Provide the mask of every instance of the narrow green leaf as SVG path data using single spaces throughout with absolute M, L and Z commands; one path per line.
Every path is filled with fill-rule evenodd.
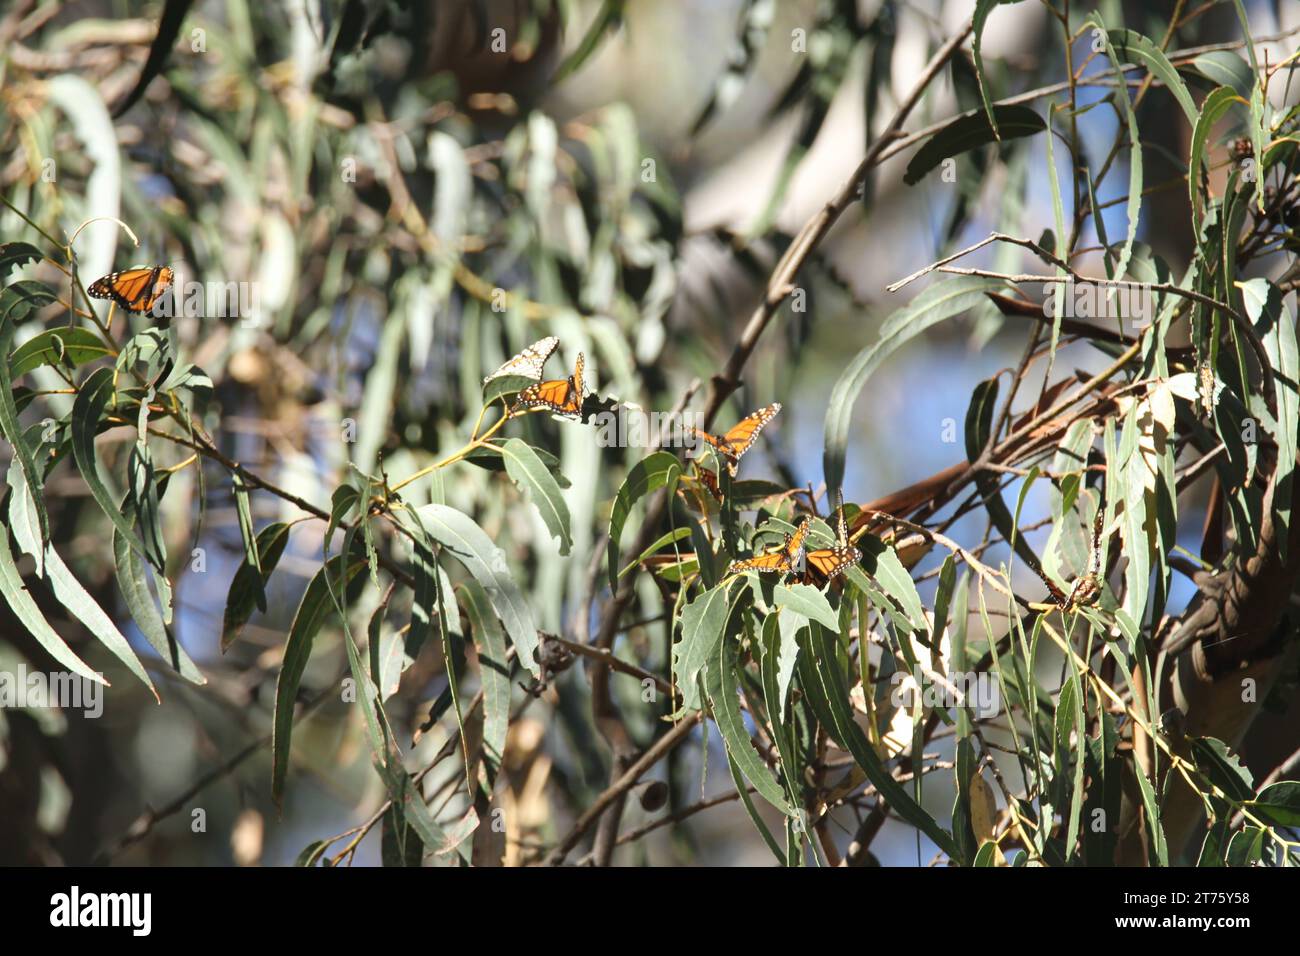
M 527 376 L 519 375 L 504 375 L 491 379 L 483 385 L 483 405 L 489 405 L 498 400 L 517 393 L 534 384 L 537 380 Z M 495 448 L 498 446 L 489 446 Z
M 1255 81 L 1255 74 L 1250 65 L 1234 52 L 1227 50 L 1216 50 L 1199 55 L 1192 62 L 1192 67 L 1205 78 L 1222 87 L 1229 87 L 1245 100 L 1249 100 Z
M 619 578 L 626 576 L 639 564 L 655 554 L 660 550 L 668 546 L 691 536 L 691 527 L 681 527 L 672 530 L 663 535 L 648 547 L 642 553 L 619 572 Z
M 381 823 L 381 859 L 383 867 L 408 867 L 415 868 L 421 866 L 425 848 L 423 842 L 396 806 L 392 805 L 384 812 Z
M 1115 268 L 1115 278 L 1122 279 L 1126 275 L 1136 236 L 1142 197 L 1143 169 L 1141 143 L 1135 111 L 1129 98 L 1126 85 L 1121 82 L 1117 93 L 1127 124 L 1129 147 L 1129 177 L 1127 207 L 1128 227 L 1125 241 Z M 1107 54 L 1119 75 L 1123 76 L 1123 62 L 1118 56 L 1106 30 L 1100 12 L 1094 11 L 1091 16 L 1101 31 Z
M 972 864 L 973 867 L 980 868 L 992 867 L 996 866 L 997 844 L 990 841 L 986 841 L 981 844 Z
M 530 445 L 518 438 L 510 438 L 500 447 L 507 473 L 521 491 L 527 491 L 552 536 L 559 539 L 559 554 L 567 557 L 572 546 L 569 512 L 552 469 L 548 468 Z
M 973 277 L 953 277 L 933 284 L 906 306 L 893 313 L 883 324 L 879 341 L 860 352 L 847 367 L 833 387 L 825 419 L 824 473 L 828 487 L 842 487 L 849 430 L 854 405 L 866 381 L 882 362 L 908 341 L 944 319 L 959 314 L 986 300 L 984 293 L 1002 287 L 1002 281 Z
M 1248 801 L 1254 798 L 1254 788 L 1252 775 L 1234 752 L 1221 740 L 1211 737 L 1201 737 L 1190 740 L 1191 753 L 1198 770 L 1230 798 L 1239 801 Z
M 468 850 L 462 846 L 464 840 L 478 823 L 477 813 L 471 808 L 455 833 L 450 833 L 436 823 L 417 786 L 403 766 L 401 755 L 378 697 L 378 691 L 370 675 L 362 666 L 358 650 L 345 623 L 344 643 L 352 676 L 355 681 L 372 749 L 372 762 L 388 792 L 393 806 L 417 833 L 421 842 L 435 852 L 456 851 L 463 860 L 468 860 Z M 336 613 L 343 614 L 341 596 L 335 593 L 331 578 L 324 579 L 325 588 Z M 365 564 L 354 554 L 345 570 L 349 581 Z M 371 619 L 369 636 L 372 641 L 377 637 L 382 615 L 382 607 Z M 312 581 L 317 582 L 325 572 L 324 567 Z M 341 561 L 341 554 L 331 558 L 330 562 Z M 341 590 L 346 590 L 346 582 L 340 579 Z
M 42 547 L 41 543 L 30 535 L 31 527 L 27 521 L 11 521 L 15 539 L 22 551 L 31 554 L 44 553 L 44 576 L 55 596 L 68 612 L 79 621 L 148 688 L 158 701 L 158 694 L 147 672 L 127 640 L 109 616 L 79 582 L 52 545 Z M 10 496 L 10 512 L 12 516 L 14 504 L 19 498 Z
M 124 516 L 128 511 L 135 515 L 135 524 L 140 532 L 139 539 L 150 564 L 156 569 L 166 568 L 166 548 L 159 502 L 160 491 L 159 478 L 153 467 L 152 458 L 146 443 L 141 438 L 129 452 L 127 468 L 128 488 L 121 507 Z M 147 429 L 147 403 L 141 402 L 141 430 Z M 170 600 L 165 606 L 167 620 L 171 617 Z
M 748 787 L 734 760 L 729 749 L 724 748 L 730 774 L 746 813 L 758 831 L 764 843 L 777 859 L 778 863 L 785 865 L 786 861 L 785 855 L 770 830 L 760 816 L 749 794 Z
M 93 670 L 78 657 L 48 623 L 28 591 L 16 566 L 10 547 L 8 533 L 0 528 L 0 590 L 13 613 L 28 631 L 55 660 L 69 670 L 84 678 L 107 686 L 109 682 Z
M 231 474 L 239 528 L 245 549 L 245 561 L 261 575 L 261 563 L 257 537 L 253 521 L 249 490 L 245 481 L 237 471 Z M 259 610 L 265 613 L 266 609 L 264 594 L 258 594 L 257 598 Z
M 988 17 L 999 3 L 1016 2 L 1018 0 L 977 0 L 973 17 L 973 32 L 972 51 L 981 99 L 985 109 L 988 121 L 996 135 L 999 131 L 998 118 L 989 93 L 987 75 L 982 54 L 982 37 Z
M 1173 96 L 1183 111 L 1191 126 L 1195 126 L 1199 115 L 1193 99 L 1181 77 L 1160 48 L 1147 37 L 1133 30 L 1115 29 L 1108 32 L 1110 42 L 1114 49 L 1126 60 L 1142 64 L 1154 78 L 1158 79 Z
M 914 186 L 945 160 L 999 141 L 1031 136 L 1043 131 L 1047 127 L 1041 116 L 1026 106 L 1011 105 L 992 107 L 992 113 L 995 118 L 996 131 L 985 114 L 975 114 L 961 117 L 935 133 L 920 147 L 909 163 L 904 175 L 904 183 Z
M 1297 345 L 1295 321 L 1278 286 L 1261 277 L 1239 283 L 1247 316 L 1256 327 L 1275 373 L 1275 389 L 1278 415 L 1276 421 L 1270 420 L 1278 446 L 1277 469 L 1274 479 L 1273 509 L 1282 533 L 1278 537 L 1280 555 L 1285 562 L 1288 556 L 1288 535 L 1286 531 L 1290 524 L 1298 440 L 1297 430 L 1300 426 L 1300 350 Z
M 326 575 L 346 585 L 365 565 L 364 559 L 356 555 L 339 554 L 333 557 L 314 575 L 304 593 L 291 625 L 277 682 L 272 737 L 272 796 L 277 805 L 281 805 L 288 770 L 294 711 L 299 686 L 312 651 L 315 637 L 334 608 Z
M 108 518 L 134 548 L 149 558 L 117 504 L 113 499 L 100 474 L 94 447 L 94 440 L 99 422 L 113 393 L 113 369 L 102 367 L 93 371 L 81 386 L 73 406 L 71 424 L 73 453 L 77 465 L 94 499 Z
M 540 667 L 536 659 L 538 637 L 531 609 L 510 574 L 504 553 L 471 518 L 457 510 L 441 504 L 431 504 L 418 509 L 417 517 L 430 536 L 441 544 L 445 550 L 463 564 L 472 576 L 482 585 L 515 647 L 518 661 L 534 676 L 540 678 Z
M 490 793 L 504 754 L 508 725 L 511 688 L 511 665 L 508 659 L 505 635 L 481 586 L 475 581 L 469 581 L 461 589 L 471 624 L 478 657 L 484 709 L 483 747 L 488 791 Z
M 1151 782 L 1146 773 L 1135 762 L 1133 775 L 1139 784 L 1141 798 L 1146 818 L 1146 830 L 1156 864 L 1163 867 L 1169 865 L 1168 847 L 1163 825 L 1161 806 Z M 1123 653 L 1117 651 L 1112 655 L 1131 693 L 1136 694 L 1133 675 Z
M 143 636 L 165 661 L 185 679 L 203 686 L 207 681 L 165 622 L 147 582 L 149 572 L 143 560 L 115 528 L 113 546 L 116 579 L 128 610 Z M 170 594 L 170 586 L 163 587 Z
M 236 571 L 229 588 L 223 619 L 221 649 L 223 654 L 238 637 L 253 611 L 284 551 L 289 539 L 290 525 L 277 522 L 265 526 L 257 536 L 257 546 L 261 564 L 260 572 L 245 560 Z
M 294 867 L 315 867 L 330 845 L 329 841 L 318 840 L 307 845 L 300 853 L 294 863 Z
M 13 384 L 9 374 L 8 348 L 13 336 L 13 326 L 0 315 L 0 433 L 14 448 L 14 460 L 18 465 L 34 506 L 41 544 L 46 546 L 49 541 L 49 523 L 43 495 L 43 473 L 38 466 L 30 448 L 24 438 L 23 431 L 18 419 L 18 410 L 15 404 Z M 38 556 L 38 566 L 43 562 Z
M 1247 826 L 1233 835 L 1228 845 L 1225 860 L 1228 867 L 1248 867 L 1258 864 L 1262 859 L 1266 832 L 1258 827 Z
M 35 246 L 25 242 L 7 242 L 0 244 L 0 280 L 6 279 L 11 271 L 27 263 L 39 261 L 45 257 Z
M 57 296 L 47 287 L 41 283 L 29 280 L 20 280 L 0 290 L 0 326 L 8 325 L 12 330 L 19 323 L 29 318 L 46 306 L 57 302 Z
M 427 539 L 423 540 L 423 535 L 417 535 L 417 541 L 413 543 L 410 566 L 414 582 L 410 627 L 384 635 L 380 642 L 378 655 L 379 663 L 378 684 L 381 702 L 385 701 L 399 689 L 401 675 L 410 668 L 429 639 L 438 637 L 438 579 L 439 569 Z M 453 665 L 449 659 L 447 664 L 450 669 Z
M 783 789 L 754 747 L 741 715 L 737 694 L 738 689 L 736 679 L 737 656 L 735 642 L 722 640 L 716 643 L 714 652 L 708 664 L 706 685 L 711 711 L 719 729 L 731 760 L 762 797 L 787 816 L 791 811 Z
M 1069 239 L 1066 231 L 1062 193 L 1055 157 L 1055 138 L 1051 130 L 1053 111 L 1049 107 L 1048 118 L 1048 134 L 1045 141 L 1049 189 L 1052 200 L 1053 219 L 1054 223 L 1055 255 L 1059 260 L 1066 261 L 1069 253 L 1067 246 Z M 1051 376 L 1059 343 L 1062 318 L 1064 314 L 1064 298 L 1066 291 L 1064 283 L 1058 282 L 1051 287 L 1050 294 L 1053 298 L 1053 317 L 1050 341 L 1049 365 L 1046 375 Z M 1058 265 L 1053 268 L 1059 278 L 1065 276 L 1065 269 Z M 1095 217 L 1098 222 L 1102 217 Z
M 1192 213 L 1192 231 L 1199 244 L 1203 244 L 1203 202 L 1201 194 L 1201 174 L 1205 159 L 1205 149 L 1213 127 L 1240 98 L 1232 89 L 1226 86 L 1219 86 L 1205 98 L 1193 132 L 1188 169 L 1188 180 Z
M 734 578 L 709 590 L 704 591 L 682 609 L 680 617 L 682 632 L 681 638 L 673 647 L 673 675 L 683 697 L 682 710 L 688 711 L 701 709 L 698 678 L 714 654 L 718 644 L 722 639 L 732 601 L 730 596 L 731 586 L 738 578 Z
M 880 794 L 899 815 L 922 831 L 945 853 L 955 860 L 961 861 L 960 852 L 952 837 L 919 805 L 893 777 L 878 757 L 854 719 L 848 704 L 848 691 L 839 668 L 831 637 L 814 621 L 809 630 L 809 652 L 800 656 L 801 688 L 818 702 L 814 706 L 829 714 L 834 722 L 827 729 L 846 747 Z
M 605 33 L 616 30 L 622 23 L 626 0 L 604 0 L 588 29 L 573 52 L 569 54 L 549 80 L 552 86 L 558 84 L 579 69 L 595 51 Z
M 768 719 L 771 723 L 789 804 L 796 809 L 803 806 L 803 786 L 793 724 L 786 716 L 790 678 L 795 660 L 783 661 L 783 634 L 782 621 L 791 615 L 787 613 L 770 614 L 762 621 L 760 676 Z M 782 677 L 783 668 L 787 663 L 789 671 Z

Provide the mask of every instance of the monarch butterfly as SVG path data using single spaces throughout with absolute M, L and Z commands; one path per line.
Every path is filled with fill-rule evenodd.
M 521 392 L 510 412 L 511 416 L 521 409 L 542 406 L 561 414 L 580 418 L 583 401 L 585 397 L 583 378 L 584 364 L 584 355 L 580 352 L 577 357 L 574 374 L 566 379 L 546 381 L 529 386 Z
M 862 559 L 858 549 L 849 543 L 842 501 L 839 507 L 839 516 L 837 532 L 837 544 L 833 547 L 806 551 L 802 559 L 806 568 L 805 581 L 812 579 L 812 571 L 829 581 Z
M 111 299 L 126 310 L 133 312 L 150 312 L 174 279 L 173 270 L 165 266 L 153 266 L 115 272 L 95 280 L 88 289 L 89 295 L 94 298 Z
M 699 429 L 691 429 L 694 434 L 715 448 L 721 456 L 727 459 L 727 467 L 732 477 L 736 475 L 740 458 L 752 447 L 763 427 L 775 417 L 782 407 L 780 403 L 774 403 L 756 411 L 738 423 L 721 436 L 715 436 Z
M 484 378 L 484 384 L 502 376 L 520 376 L 537 380 L 541 378 L 544 365 L 559 344 L 559 339 L 554 336 L 549 336 L 529 346 L 499 367 L 496 371 Z
M 1104 522 L 1104 505 L 1099 504 L 1094 520 L 1092 546 L 1089 559 L 1088 570 L 1076 580 L 1068 595 L 1060 589 L 1035 562 L 1030 565 L 1047 587 L 1054 603 L 1064 612 L 1083 606 L 1088 606 L 1096 602 L 1102 592 L 1099 571 L 1101 535 Z
M 728 568 L 728 574 L 739 573 L 750 570 L 761 571 L 774 571 L 785 573 L 793 571 L 802 561 L 809 523 L 806 517 L 798 526 L 793 534 L 787 534 L 781 547 L 774 551 L 764 553 L 750 558 L 733 561 Z
M 718 502 L 722 502 L 724 497 L 720 488 L 718 477 L 714 472 L 706 468 L 702 468 L 697 465 L 696 469 L 698 478 L 708 491 Z

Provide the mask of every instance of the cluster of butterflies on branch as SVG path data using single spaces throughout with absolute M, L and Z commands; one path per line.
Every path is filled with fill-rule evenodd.
M 862 554 L 850 539 L 843 502 L 838 499 L 836 511 L 836 541 L 831 547 L 808 547 L 812 517 L 804 516 L 778 547 L 747 558 L 733 560 L 728 567 L 728 575 L 751 571 L 793 576 L 805 582 L 830 581 L 861 561 Z M 586 392 L 583 378 L 585 357 L 579 352 L 573 374 L 563 379 L 541 380 L 546 362 L 559 345 L 559 338 L 550 335 L 526 348 L 484 379 L 484 383 L 513 376 L 532 381 L 520 390 L 514 403 L 506 408 L 508 417 L 541 407 L 562 416 L 582 420 Z M 761 431 L 782 409 L 781 403 L 773 403 L 755 411 L 719 436 L 694 428 L 689 430 L 716 453 L 730 480 L 736 477 L 741 458 L 753 447 Z M 1031 567 L 1048 588 L 1053 603 L 1064 613 L 1097 602 L 1101 592 L 1099 561 L 1104 508 L 1099 506 L 1095 517 L 1089 566 L 1066 593 L 1034 562 Z M 696 478 L 720 504 L 725 498 L 725 491 L 720 483 L 721 469 L 716 473 L 692 458 Z
M 792 534 L 786 534 L 780 547 L 753 557 L 732 561 L 728 574 L 752 571 L 799 576 L 805 581 L 819 579 L 830 580 L 861 560 L 861 553 L 850 543 L 842 501 L 837 510 L 837 544 L 828 548 L 809 548 L 807 542 L 812 518 L 805 516 Z M 484 379 L 485 384 L 498 379 L 515 376 L 533 380 L 533 384 L 524 387 L 506 413 L 509 417 L 536 408 L 544 408 L 562 416 L 581 419 L 585 395 L 583 353 L 578 354 L 573 374 L 564 379 L 542 380 L 544 366 L 559 344 L 558 337 L 550 336 L 527 347 Z M 725 465 L 729 479 L 736 476 L 741 458 L 755 443 L 762 430 L 781 410 L 781 403 L 773 403 L 753 412 L 720 436 L 695 428 L 690 429 L 694 436 L 711 447 Z M 693 459 L 696 477 L 720 503 L 725 499 L 717 474 Z
M 540 407 L 564 417 L 582 420 L 586 391 L 584 380 L 584 354 L 578 352 L 573 373 L 562 379 L 542 380 L 543 368 L 560 343 L 558 338 L 550 335 L 525 348 L 484 379 L 484 383 L 514 377 L 531 382 L 519 390 L 514 402 L 505 409 L 508 418 Z M 808 548 L 807 543 L 811 519 L 805 516 L 778 548 L 730 563 L 727 574 L 751 571 L 797 576 L 805 581 L 833 579 L 861 560 L 861 552 L 850 542 L 842 500 L 837 507 L 837 539 L 832 548 Z M 132 313 L 150 312 L 174 282 L 174 271 L 166 266 L 156 265 L 111 273 L 94 281 L 87 290 L 93 298 L 109 299 Z M 729 479 L 736 476 L 741 458 L 753 447 L 761 431 L 782 409 L 781 403 L 772 403 L 750 414 L 720 436 L 692 427 L 693 435 L 710 446 L 725 465 Z M 1099 550 L 1102 513 L 1099 508 L 1094 529 L 1093 553 L 1088 572 L 1077 580 L 1067 595 L 1038 568 L 1033 568 L 1049 589 L 1054 601 L 1063 611 L 1095 602 L 1101 590 L 1096 565 Z M 696 477 L 719 503 L 726 497 L 717 474 L 693 459 Z

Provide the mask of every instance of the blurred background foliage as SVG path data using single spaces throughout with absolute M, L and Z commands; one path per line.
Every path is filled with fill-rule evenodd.
M 289 631 L 334 530 L 298 505 L 350 507 L 455 453 L 479 426 L 483 376 L 544 334 L 562 340 L 554 362 L 570 370 L 580 351 L 595 394 L 647 409 L 699 408 L 793 236 L 851 174 L 942 42 L 970 20 L 974 3 L 808 0 L 657 3 L 639 0 L 291 0 L 282 4 L 14 1 L 0 19 L 0 241 L 28 243 L 64 265 L 69 237 L 81 280 L 145 262 L 170 265 L 181 281 L 253 283 L 257 304 L 245 318 L 176 316 L 167 333 L 174 364 L 203 370 L 190 409 L 215 455 L 151 438 L 152 467 L 168 478 L 157 506 L 176 612 L 169 629 L 204 677 L 189 681 L 152 652 L 120 597 L 108 525 L 69 457 L 44 479 L 50 540 L 145 661 L 161 702 L 59 600 L 36 598 L 55 631 L 111 683 L 103 717 L 0 711 L 0 861 L 286 865 L 298 858 L 406 864 L 421 858 L 406 821 L 381 810 L 393 783 L 372 767 L 373 725 L 337 688 L 382 599 L 387 613 L 369 634 L 399 659 L 400 686 L 380 688 L 387 720 L 438 821 L 450 828 L 474 805 L 457 752 L 458 723 L 466 719 L 466 751 L 486 733 L 463 709 L 484 686 L 478 652 L 451 668 L 438 640 L 401 661 L 403 627 L 419 598 L 361 571 L 348 634 L 331 620 L 305 663 L 283 804 L 272 800 L 270 733 Z M 472 517 L 502 551 L 555 664 L 540 687 L 516 665 L 497 789 L 472 842 L 476 862 L 526 863 L 544 857 L 614 776 L 584 670 L 545 634 L 583 643 L 598 628 L 610 504 L 644 448 L 600 448 L 587 428 L 534 414 L 512 425 L 559 475 L 573 539 L 564 555 L 528 493 L 489 455 L 437 470 L 399 490 L 407 509 L 443 504 Z M 849 357 L 878 338 L 881 319 L 910 299 L 885 285 L 996 230 L 1036 239 L 1055 224 L 1043 135 L 962 153 L 955 182 L 902 185 L 912 148 L 894 150 L 800 273 L 800 304 L 783 303 L 720 418 L 726 424 L 775 399 L 786 411 L 746 461 L 747 476 L 822 492 L 821 420 Z M 893 357 L 854 407 L 843 489 L 850 502 L 874 500 L 964 459 L 959 433 L 977 384 L 1020 361 L 1027 327 L 985 299 Z M 1242 41 L 1235 4 L 1128 3 L 1070 4 L 1068 53 L 1052 4 L 1022 3 L 993 8 L 981 37 L 987 87 L 996 98 L 1046 86 L 1079 69 L 1078 137 L 1096 170 L 1124 122 L 1108 84 L 1082 68 L 1090 12 L 1178 49 Z M 768 863 L 773 859 L 739 803 L 717 734 L 695 731 L 628 800 L 616 863 Z M 1195 252 L 1185 185 L 1190 128 L 1163 91 L 1139 106 L 1148 185 L 1183 178 L 1146 196 L 1138 239 L 1179 276 Z M 642 573 L 615 652 L 637 670 L 669 678 L 676 593 Z M 227 607 L 249 532 L 290 525 L 261 609 L 232 635 Z M 930 132 L 982 100 L 969 46 L 945 66 L 906 124 Z M 1275 64 L 1291 55 L 1298 11 L 1284 3 L 1245 3 L 1259 56 Z M 22 426 L 74 418 L 74 397 L 54 366 L 28 374 Z M 69 275 L 50 261 L 14 265 L 63 299 L 15 323 L 15 346 L 68 320 Z M 643 748 L 664 733 L 670 702 L 644 707 L 642 681 L 619 675 L 612 688 L 633 739 Z M 843 853 L 878 801 L 867 787 L 829 811 L 828 840 Z M 923 806 L 951 828 L 953 742 L 939 740 Z M 917 836 L 909 823 L 889 817 L 868 861 L 918 863 Z M 975 512 L 947 530 L 994 568 L 1011 553 Z M 11 611 L 0 608 L 0 653 L 47 667 L 50 661 Z M 1100 371 L 1114 355 L 1067 340 L 1056 367 Z M 1106 274 L 1091 219 L 1070 249 L 1081 272 Z M 967 262 L 1014 273 L 1035 258 L 1004 246 Z M 931 609 L 942 554 L 910 567 Z M 106 468 L 124 474 L 132 441 L 100 438 Z M 1119 200 L 1098 217 L 1115 245 L 1129 224 Z M 1224 78 L 1178 65 L 1199 99 Z M 1029 495 L 1023 526 L 1052 511 L 1042 486 Z M 382 526 L 378 550 L 406 559 L 403 534 Z M 1287 72 L 1278 76 L 1278 116 L 1297 98 Z M 1054 156 L 1067 194 L 1076 184 L 1060 141 Z M 1206 513 L 1204 491 L 1184 503 L 1189 526 Z M 149 323 L 117 313 L 120 342 Z M 1184 582 L 1166 610 L 1177 614 L 1195 590 Z M 690 820 L 634 833 L 687 807 Z M 234 461 L 265 484 L 235 481 Z M 1049 526 L 1026 534 L 1040 552 Z M 1276 260 L 1259 272 L 1286 281 Z M 1281 758 L 1262 747 L 1264 773 Z M 161 24 L 172 37 L 151 54 Z

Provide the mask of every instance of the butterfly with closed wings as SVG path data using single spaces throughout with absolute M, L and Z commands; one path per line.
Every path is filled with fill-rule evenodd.
M 1087 571 L 1076 580 L 1068 594 L 1052 581 L 1036 562 L 1030 565 L 1037 575 L 1047 587 L 1053 601 L 1063 613 L 1094 604 L 1100 596 L 1102 588 L 1099 573 L 1099 568 L 1101 553 L 1101 539 L 1104 521 L 1104 504 L 1099 504 L 1094 520 L 1091 552 Z
M 709 493 L 720 505 L 724 501 L 724 496 L 719 481 L 719 475 L 695 462 L 695 468 L 696 476 L 700 482 Z
M 112 300 L 128 311 L 137 313 L 150 312 L 174 280 L 173 270 L 165 266 L 151 266 L 131 269 L 112 273 L 95 280 L 87 290 L 91 297 Z
M 773 403 L 756 411 L 738 423 L 721 436 L 716 436 L 697 428 L 692 429 L 693 434 L 710 445 L 726 460 L 729 473 L 733 478 L 736 474 L 740 459 L 754 444 L 760 432 L 779 412 L 782 407 L 780 403 Z
M 535 380 L 540 380 L 545 364 L 560 343 L 556 336 L 549 336 L 532 344 L 503 364 L 494 372 L 484 378 L 484 385 L 495 379 L 510 376 L 526 377 Z

